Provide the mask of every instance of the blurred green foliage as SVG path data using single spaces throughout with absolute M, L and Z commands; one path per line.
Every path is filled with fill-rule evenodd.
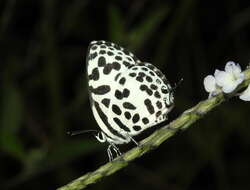
M 0 42 L 1 46 L 0 63 L 0 106 L 0 189 L 54 189 L 95 168 L 107 161 L 106 146 L 96 142 L 92 136 L 86 135 L 70 137 L 66 131 L 98 128 L 90 110 L 85 72 L 85 53 L 91 40 L 108 40 L 128 48 L 142 60 L 151 62 L 162 70 L 173 84 L 183 77 L 184 81 L 175 94 L 176 107 L 170 115 L 171 119 L 207 96 L 202 86 L 204 76 L 213 73 L 216 68 L 222 69 L 228 60 L 233 60 L 241 64 L 244 69 L 249 62 L 250 53 L 250 2 L 246 0 L 198 1 L 194 0 L 164 1 L 155 0 L 119 1 L 89 1 L 85 0 L 61 1 L 52 0 L 38 1 L 25 0 L 21 1 L 7 0 L 0 2 Z M 176 136 L 155 151 L 138 160 L 122 171 L 90 187 L 90 189 L 109 189 L 113 187 L 121 189 L 249 189 L 250 132 L 249 103 L 240 101 L 236 98 L 220 107 L 189 130 Z M 120 149 L 127 150 L 133 145 L 123 145 Z

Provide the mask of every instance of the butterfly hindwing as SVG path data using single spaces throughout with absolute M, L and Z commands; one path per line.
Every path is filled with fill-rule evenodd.
M 167 115 L 168 111 L 173 104 L 167 105 L 166 103 L 166 99 L 172 99 L 171 92 L 164 90 L 168 88 L 166 81 L 162 79 L 163 75 L 162 77 L 154 68 L 148 66 L 152 64 L 148 64 L 140 63 L 131 67 L 125 72 L 121 74 L 117 80 L 118 84 L 116 85 L 117 89 L 115 90 L 119 91 L 120 97 L 116 97 L 113 101 L 116 108 L 119 108 L 119 112 L 115 112 L 116 109 L 111 113 L 109 115 L 117 120 L 119 119 L 119 123 L 129 128 L 128 134 L 132 136 L 136 135 L 147 128 L 155 125 L 165 120 Z

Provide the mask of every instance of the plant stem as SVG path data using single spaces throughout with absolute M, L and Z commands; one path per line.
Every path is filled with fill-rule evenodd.
M 190 127 L 193 123 L 200 119 L 210 111 L 214 109 L 215 107 L 219 105 L 227 99 L 233 97 L 239 91 L 246 87 L 250 82 L 250 69 L 244 70 L 245 78 L 244 82 L 234 91 L 230 94 L 224 95 L 226 94 L 220 93 L 215 97 L 200 102 L 195 106 L 187 110 L 181 114 L 178 118 L 171 122 L 167 125 L 156 131 L 148 137 L 141 141 L 139 146 L 132 149 L 108 163 L 100 167 L 96 171 L 89 172 L 75 180 L 60 188 L 57 190 L 78 190 L 86 188 L 90 184 L 96 183 L 99 180 L 114 173 L 123 168 L 127 166 L 133 160 L 140 157 L 144 154 L 156 148 L 165 141 L 174 135 L 177 131 L 186 129 Z

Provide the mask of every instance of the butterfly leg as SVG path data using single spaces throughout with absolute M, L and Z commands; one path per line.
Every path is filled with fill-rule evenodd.
M 136 146 L 140 146 L 140 144 L 131 136 L 127 133 L 126 135 L 130 140 L 136 144 Z
M 112 151 L 114 151 L 116 155 L 116 157 L 122 155 L 122 154 L 119 149 L 116 145 L 112 143 L 112 144 L 109 145 L 107 151 L 109 159 L 109 161 L 112 161 L 114 158 Z
M 107 149 L 107 153 L 109 158 L 109 162 L 111 162 L 113 159 L 112 150 L 111 152 L 112 145 L 110 144 Z
M 112 148 L 116 154 L 116 156 L 120 156 L 122 154 L 119 149 L 115 144 L 112 144 Z
M 131 140 L 132 141 L 137 145 L 135 146 L 139 146 L 139 144 L 133 137 L 129 136 L 129 137 Z

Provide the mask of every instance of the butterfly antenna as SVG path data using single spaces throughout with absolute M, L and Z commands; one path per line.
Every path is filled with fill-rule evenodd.
M 68 135 L 73 136 L 86 133 L 96 133 L 97 132 L 98 133 L 100 131 L 96 130 L 78 130 L 74 131 L 68 131 L 67 134 L 70 134 Z
M 175 85 L 171 90 L 172 92 L 176 92 L 175 91 L 177 88 L 177 86 L 178 88 L 183 81 L 183 78 L 182 78 L 177 82 L 179 83 L 175 83 Z

